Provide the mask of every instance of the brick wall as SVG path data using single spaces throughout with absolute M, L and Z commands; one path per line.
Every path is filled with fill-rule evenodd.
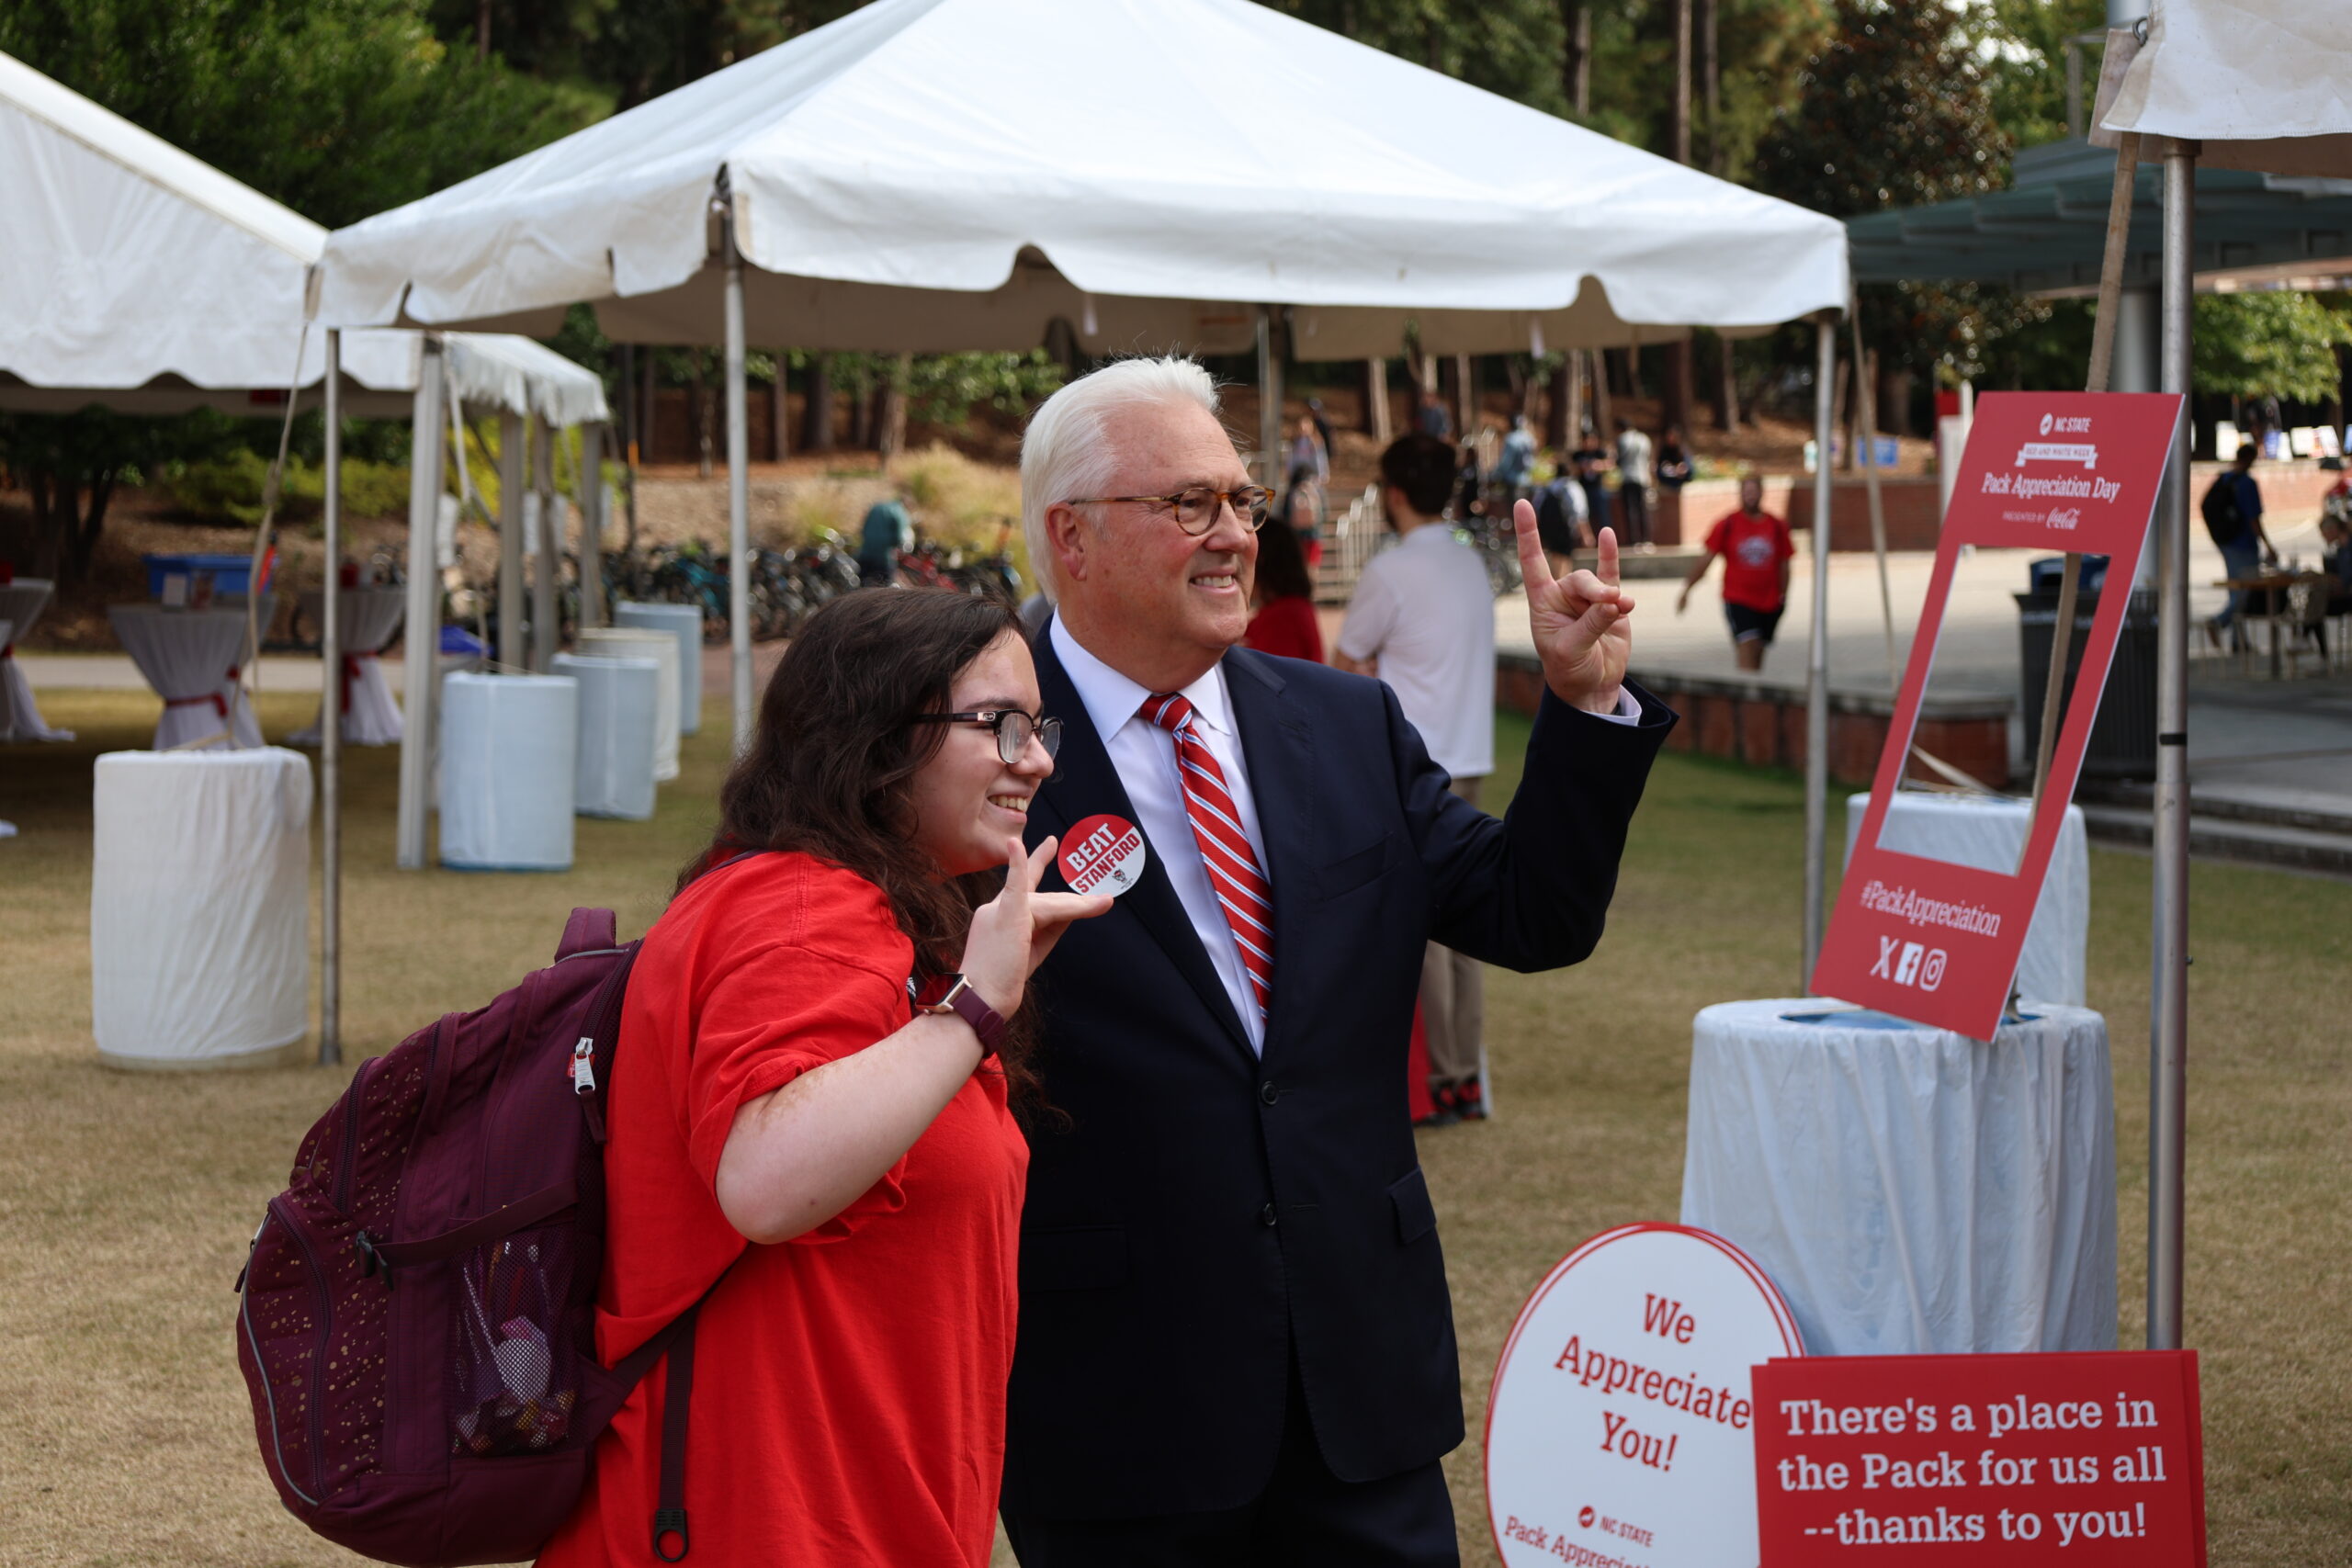
M 1681 715 L 1682 721 L 1668 738 L 1668 749 L 1736 760 L 1756 766 L 1800 770 L 1804 766 L 1805 693 L 1802 684 L 1764 680 L 1635 674 L 1644 686 Z M 2010 781 L 2008 735 L 2011 698 L 1928 699 L 1914 738 L 1914 745 L 1995 789 L 2006 788 Z M 1828 742 L 1829 770 L 1834 781 L 1863 785 L 1871 784 L 1892 725 L 1894 700 L 1882 692 L 1831 689 Z M 1518 711 L 1532 714 L 1544 689 L 1540 668 L 1532 655 L 1506 653 L 1498 659 L 1498 701 Z M 1914 760 L 1909 776 L 1921 782 L 1939 784 L 1944 779 Z

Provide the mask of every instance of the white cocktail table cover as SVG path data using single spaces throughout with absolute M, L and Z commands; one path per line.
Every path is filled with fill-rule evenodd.
M 102 1060 L 118 1066 L 197 1067 L 268 1065 L 305 1034 L 309 987 L 308 930 L 311 772 L 304 755 L 279 748 L 119 752 L 100 755 L 93 770 L 95 844 L 91 908 L 93 1031 Z
M 226 733 L 229 748 L 252 748 L 263 745 L 259 728 L 234 672 L 245 641 L 248 614 L 243 604 L 198 610 L 168 608 L 153 604 L 111 605 L 107 614 L 118 639 L 166 705 L 155 731 L 153 748 L 161 752 Z
M 460 673 L 444 679 L 441 699 L 440 859 L 445 867 L 486 871 L 566 870 L 572 864 L 579 683 L 570 676 Z
M 582 629 L 577 635 L 577 651 L 583 656 L 607 658 L 651 658 L 662 667 L 661 706 L 654 731 L 654 777 L 661 783 L 679 777 L 682 689 L 679 672 L 679 642 L 669 631 L 626 627 Z
M 614 604 L 614 622 L 616 626 L 670 632 L 679 644 L 680 730 L 684 736 L 698 733 L 702 704 L 703 616 L 700 608 L 691 605 L 621 601 Z
M 553 658 L 551 672 L 579 682 L 579 721 L 574 808 L 578 815 L 640 820 L 653 817 L 657 794 L 652 767 L 652 732 L 661 709 L 659 685 L 663 671 L 653 659 L 605 658 L 560 653 Z
M 2086 1004 L 2086 950 L 2090 899 L 2086 831 L 2080 807 L 2069 804 L 2020 955 L 2016 983 L 2020 995 L 2076 1006 Z M 1904 790 L 1891 804 L 1881 840 L 1886 849 L 1984 870 L 2014 873 L 2030 825 L 2030 805 L 2022 799 Z M 1871 799 L 1868 792 L 1849 796 L 1846 831 L 1849 858 Z
M 1788 1299 L 1811 1354 L 1885 1354 L 2113 1350 L 2117 1343 L 2117 1221 L 2112 1085 L 2104 1019 L 2088 1010 L 2033 1001 L 1988 1044 L 1826 1000 L 1781 999 L 1721 1003 L 1700 1011 L 1695 1022 L 1681 1221 L 1733 1241 L 1758 1263 Z
M 0 622 L 6 622 L 11 629 L 0 635 L 0 741 L 71 741 L 74 734 L 47 726 L 40 713 L 29 682 L 14 656 L 14 641 L 28 635 L 53 594 L 53 581 L 45 579 L 19 578 L 0 586 Z
M 368 586 L 341 590 L 339 602 L 343 651 L 339 685 L 343 708 L 342 740 L 347 744 L 379 746 L 397 744 L 401 737 L 401 716 L 378 657 L 398 632 L 404 615 L 406 592 L 403 587 Z M 289 744 L 311 746 L 322 739 L 326 685 L 323 682 L 321 714 L 305 728 L 288 738 Z M 300 605 L 306 621 L 314 627 L 322 624 L 324 594 L 319 590 L 303 593 Z

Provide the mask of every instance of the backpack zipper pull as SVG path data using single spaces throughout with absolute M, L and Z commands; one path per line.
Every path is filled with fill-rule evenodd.
M 596 1083 L 594 1069 L 594 1043 L 591 1037 L 582 1036 L 574 1047 L 570 1071 L 575 1093 L 580 1096 L 588 1096 L 596 1093 Z

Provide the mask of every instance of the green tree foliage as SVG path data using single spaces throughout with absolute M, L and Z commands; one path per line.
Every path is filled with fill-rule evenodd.
M 1973 37 L 1976 55 L 1991 94 L 1994 115 L 2018 147 L 2033 146 L 2058 140 L 2066 134 L 2065 40 L 2070 37 L 2105 30 L 2105 0 L 1975 0 L 1962 15 L 1962 24 Z M 2086 120 L 2096 94 L 2103 51 L 2093 44 L 2083 49 L 2082 92 Z
M 2194 305 L 2192 373 L 2196 391 L 2241 399 L 2274 398 L 2320 403 L 2337 396 L 2340 372 L 2335 346 L 2352 343 L 2352 330 L 2342 314 L 2310 294 L 2281 291 L 2199 295 Z
M 1753 183 L 1771 194 L 1838 218 L 1983 194 L 2006 186 L 2010 139 L 1994 114 L 1991 96 L 1970 39 L 1943 5 L 1887 4 L 1885 0 L 1838 0 L 1832 38 L 1808 60 L 1799 80 L 1797 102 L 1776 117 L 1757 148 Z
M 430 193 L 597 118 L 608 101 L 594 91 L 537 81 L 443 46 L 413 0 L 11 0 L 0 8 L 0 50 L 310 218 L 334 227 Z M 266 421 L 139 419 L 90 411 L 65 416 L 14 415 L 0 419 L 0 462 L 23 477 L 34 498 L 31 537 L 14 543 L 11 552 L 52 564 L 71 580 L 85 570 L 115 486 L 157 476 L 166 466 L 226 462 L 229 448 L 275 444 L 276 427 Z
M 611 96 L 619 109 L 634 106 L 858 9 L 866 0 L 426 0 L 434 32 L 454 50 L 480 52 L 481 27 L 487 20 L 490 51 L 510 66 L 543 79 L 581 83 Z
M 413 0 L 10 0 L 0 11 L 0 49 L 318 222 L 334 228 L 416 198 L 527 151 L 601 116 L 609 101 L 598 93 L 532 79 L 445 45 L 434 35 Z
M 1565 114 L 1569 107 L 1560 65 L 1566 39 L 1559 0 L 1260 0 L 1275 10 L 1549 113 Z
M 1961 14 L 1940 4 L 1889 4 L 1884 0 L 1838 0 L 1831 39 L 1805 62 L 1795 103 L 1777 115 L 1756 148 L 1753 183 L 1771 194 L 1837 218 L 1986 194 L 2007 185 L 2010 138 L 1995 115 L 1984 69 Z M 1883 370 L 1979 375 L 1988 340 L 2030 328 L 2048 317 L 2048 307 L 1992 287 L 1971 284 L 1905 283 L 1863 287 L 1860 304 L 1865 338 L 1878 353 Z

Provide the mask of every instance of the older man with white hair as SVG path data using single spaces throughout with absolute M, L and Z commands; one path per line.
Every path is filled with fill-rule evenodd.
M 1029 836 L 1062 835 L 1066 874 L 1119 895 L 1111 912 L 1068 933 L 1040 976 L 1046 1088 L 1056 1111 L 1033 1132 L 1002 1512 L 1025 1568 L 1141 1564 L 1441 1564 L 1458 1561 L 1452 1509 L 1439 1461 L 1463 1437 L 1455 1342 L 1435 1219 L 1408 1119 L 1405 1065 L 1424 942 L 1434 938 L 1486 963 L 1529 971 L 1580 961 L 1599 942 L 1629 819 L 1673 715 L 1624 681 L 1632 602 L 1616 585 L 1614 536 L 1603 532 L 1600 570 L 1553 580 L 1524 502 L 1516 517 L 1534 637 L 1547 682 L 1517 797 L 1499 821 L 1455 796 L 1387 688 L 1376 681 L 1243 649 L 1259 528 L 1268 507 L 1219 421 L 1212 379 L 1189 359 L 1120 361 L 1069 385 L 1038 410 L 1023 440 L 1023 507 L 1032 562 L 1057 607 L 1035 651 L 1044 705 L 1066 726 L 1058 773 L 1032 802 Z

